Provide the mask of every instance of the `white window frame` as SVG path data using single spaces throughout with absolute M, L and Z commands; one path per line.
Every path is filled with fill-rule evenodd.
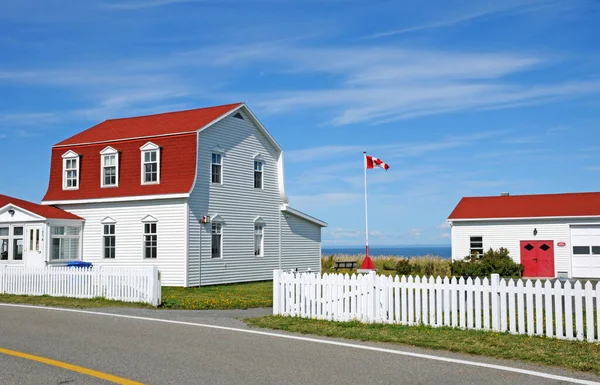
M 7 240 L 7 259 L 0 259 L 0 263 L 23 263 L 23 257 L 26 250 L 25 238 L 26 234 L 24 224 L 4 224 L 0 227 L 8 229 L 8 235 L 0 235 L 0 240 Z M 21 247 L 22 247 L 21 259 L 15 259 L 15 244 L 18 239 L 22 241 Z M 15 235 L 15 228 L 21 228 L 22 234 L 20 235 Z
M 102 238 L 101 236 L 102 242 L 101 246 L 102 254 L 102 260 L 112 260 L 116 259 L 116 221 L 110 217 L 105 217 L 101 222 L 102 230 Z M 114 237 L 114 243 L 112 247 L 114 256 L 115 257 L 109 258 L 111 257 L 106 257 L 106 237 Z M 114 230 L 113 234 L 107 234 L 105 226 L 113 226 Z
M 62 261 L 77 260 L 81 260 L 82 254 L 82 225 L 60 224 L 50 224 L 50 247 L 48 259 L 52 262 L 53 261 Z M 53 258 L 52 251 L 53 253 L 53 245 L 54 239 L 78 239 L 77 258 Z M 70 234 L 66 234 L 67 230 L 65 229 L 69 227 L 78 229 L 78 233 L 76 235 Z M 65 228 L 64 234 L 54 234 L 54 228 L 60 228 L 59 227 Z M 60 251 L 63 249 L 63 243 L 59 242 L 59 257 L 61 253 Z
M 159 146 L 151 142 L 149 142 L 140 148 L 141 152 L 141 185 L 149 185 L 160 184 L 161 174 L 161 150 Z M 145 153 L 157 152 L 156 153 L 157 176 L 157 180 L 148 182 L 145 181 Z M 155 163 L 153 162 L 147 162 L 150 163 Z
M 473 255 L 473 251 L 476 250 L 481 250 L 481 253 L 478 253 L 479 258 L 480 257 L 484 254 L 485 250 L 483 240 L 483 236 L 479 235 L 472 235 L 474 236 L 469 236 L 469 255 Z M 481 247 L 472 247 L 473 242 L 474 243 L 481 243 Z M 473 241 L 473 238 L 481 238 L 481 241 Z
M 212 185 L 223 185 L 224 177 L 224 155 L 223 151 L 213 150 L 211 154 L 210 171 L 210 181 Z M 213 166 L 219 166 L 220 168 L 220 181 L 218 182 L 214 182 L 213 179 Z M 215 155 L 220 157 L 220 163 L 215 163 L 213 159 L 214 159 Z
M 142 258 L 145 260 L 158 260 L 158 221 L 154 216 L 148 215 L 141 220 L 142 224 L 142 240 L 141 238 L 142 246 Z M 146 236 L 156 236 L 155 240 L 156 244 L 155 246 L 156 250 L 156 257 L 154 258 L 146 256 Z M 155 226 L 155 232 L 146 233 L 146 225 L 152 225 L 153 223 Z
M 258 258 L 260 258 L 264 257 L 264 230 L 265 226 L 263 222 L 255 222 L 254 225 L 254 256 Z M 260 235 L 260 250 L 259 254 L 256 253 L 257 249 L 257 235 Z
M 71 150 L 70 150 L 62 155 L 63 163 L 62 182 L 62 186 L 63 190 L 75 190 L 79 189 L 80 183 L 80 155 Z M 75 178 L 67 178 L 68 172 L 75 172 Z M 70 161 L 71 165 L 74 160 L 76 163 L 76 167 L 71 167 L 67 169 L 67 165 Z M 68 186 L 68 181 L 74 179 L 76 186 Z
M 216 259 L 223 259 L 223 223 L 219 221 L 215 222 L 213 221 L 211 224 L 211 259 L 215 260 Z M 220 235 L 219 253 L 218 257 L 213 256 L 213 251 L 212 253 L 213 247 L 214 235 Z M 217 231 L 216 233 L 215 231 L 215 227 Z
M 101 156 L 101 160 L 100 164 L 101 170 L 100 169 L 101 186 L 102 188 L 111 187 L 118 187 L 119 183 L 119 154 L 117 150 L 109 146 L 100 152 Z M 115 167 L 115 184 L 105 184 L 105 169 L 109 167 Z M 114 156 L 114 160 L 115 164 L 112 166 L 106 166 L 106 159 Z
M 253 181 L 253 185 L 255 189 L 264 189 L 264 161 L 258 159 L 254 159 L 254 166 Z M 260 172 L 260 185 L 258 188 L 256 185 L 256 174 Z M 258 168 L 257 170 L 257 166 L 259 166 Z

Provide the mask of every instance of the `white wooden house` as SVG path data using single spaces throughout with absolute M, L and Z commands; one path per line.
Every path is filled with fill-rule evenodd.
M 514 261 L 525 265 L 524 275 L 528 277 L 553 277 L 600 278 L 600 192 L 578 193 L 535 195 L 511 195 L 504 193 L 499 196 L 485 197 L 466 197 L 461 200 L 448 218 L 452 228 L 452 256 L 454 260 L 461 259 L 473 253 L 481 253 L 491 248 L 495 249 L 504 248 L 508 249 Z
M 320 271 L 321 229 L 326 223 L 290 207 L 284 188 L 283 150 L 243 102 L 214 107 L 105 121 L 53 146 L 49 187 L 41 204 L 57 207 L 84 220 L 81 226 L 81 246 L 79 252 L 45 255 L 48 263 L 62 263 L 71 259 L 80 259 L 98 265 L 139 266 L 156 264 L 161 272 L 163 285 L 192 286 L 271 279 L 273 269 L 291 269 Z

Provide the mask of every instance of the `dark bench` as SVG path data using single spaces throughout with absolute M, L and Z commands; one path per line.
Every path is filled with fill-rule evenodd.
M 334 269 L 344 268 L 351 269 L 355 268 L 357 264 L 357 261 L 334 261 Z

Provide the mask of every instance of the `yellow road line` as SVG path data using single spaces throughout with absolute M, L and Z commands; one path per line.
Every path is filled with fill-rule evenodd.
M 42 357 L 16 351 L 0 348 L 0 353 L 34 361 L 80 373 L 118 384 L 125 385 L 145 385 L 142 383 L 127 379 L 109 374 L 78 366 Z

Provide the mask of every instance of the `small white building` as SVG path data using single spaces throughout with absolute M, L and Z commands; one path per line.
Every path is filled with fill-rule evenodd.
M 171 286 L 193 286 L 272 279 L 272 270 L 289 269 L 321 271 L 321 229 L 326 223 L 290 207 L 284 186 L 283 150 L 244 103 L 137 117 L 107 120 L 53 146 L 49 186 L 41 204 L 79 219 L 78 248 L 58 253 L 48 249 L 44 257 L 48 264 L 64 263 L 70 260 L 85 260 L 97 265 L 120 266 L 158 266 L 163 284 Z M 45 234 L 61 230 L 49 224 Z
M 19 265 L 30 267 L 45 267 L 50 259 L 60 259 L 70 255 L 81 256 L 81 231 L 84 220 L 74 214 L 49 206 L 44 206 L 4 195 L 0 195 L 0 264 Z
M 452 260 L 464 259 L 473 253 L 482 253 L 489 249 L 507 248 L 514 261 L 524 265 L 524 276 L 533 277 L 600 278 L 600 192 L 580 193 L 512 196 L 504 192 L 501 196 L 482 197 L 464 197 L 450 215 L 448 220 L 452 228 Z

